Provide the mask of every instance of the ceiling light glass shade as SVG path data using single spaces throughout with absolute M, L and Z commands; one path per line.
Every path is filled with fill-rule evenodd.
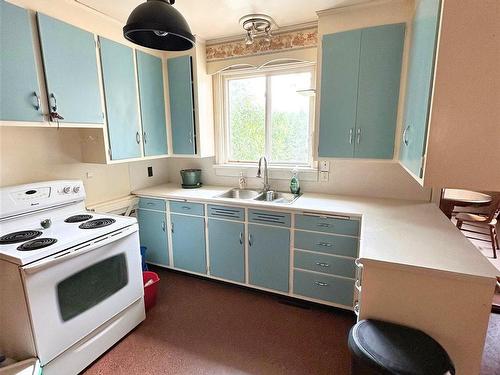
M 124 37 L 133 43 L 149 48 L 168 51 L 182 51 L 191 49 L 195 43 L 195 38 L 190 29 L 189 25 L 179 11 L 172 6 L 175 0 L 148 0 L 135 8 L 129 16 L 126 24 L 123 28 Z

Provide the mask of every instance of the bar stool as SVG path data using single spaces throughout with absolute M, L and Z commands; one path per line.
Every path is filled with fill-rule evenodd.
M 392 323 L 374 320 L 361 320 L 350 330 L 348 343 L 350 351 L 353 357 L 351 367 L 352 375 L 436 375 L 455 374 L 455 368 L 447 353 L 440 344 L 422 331 Z

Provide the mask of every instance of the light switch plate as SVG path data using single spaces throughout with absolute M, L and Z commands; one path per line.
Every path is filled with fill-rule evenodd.
M 323 160 L 319 162 L 319 168 L 320 172 L 329 172 L 330 166 L 330 162 L 326 160 Z
M 329 172 L 321 171 L 319 173 L 319 181 L 322 182 L 328 182 L 329 178 Z

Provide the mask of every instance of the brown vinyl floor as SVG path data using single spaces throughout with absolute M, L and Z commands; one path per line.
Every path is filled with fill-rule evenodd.
M 352 314 L 337 310 L 314 307 L 304 308 L 281 303 L 279 298 L 230 285 L 214 282 L 160 269 L 154 269 L 161 276 L 158 304 L 149 312 L 146 320 L 86 370 L 85 375 L 156 374 L 291 374 L 325 374 L 348 375 L 350 358 L 347 346 L 348 331 L 354 322 Z M 500 375 L 500 315 L 492 314 L 481 375 Z

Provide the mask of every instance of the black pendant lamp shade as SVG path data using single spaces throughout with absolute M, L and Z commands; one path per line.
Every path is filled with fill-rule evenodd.
M 123 27 L 124 37 L 133 43 L 146 47 L 159 50 L 172 51 L 182 51 L 191 49 L 194 46 L 195 38 L 192 34 L 189 26 L 181 13 L 172 6 L 176 0 L 149 0 L 141 4 L 134 9 L 128 18 L 126 25 Z

